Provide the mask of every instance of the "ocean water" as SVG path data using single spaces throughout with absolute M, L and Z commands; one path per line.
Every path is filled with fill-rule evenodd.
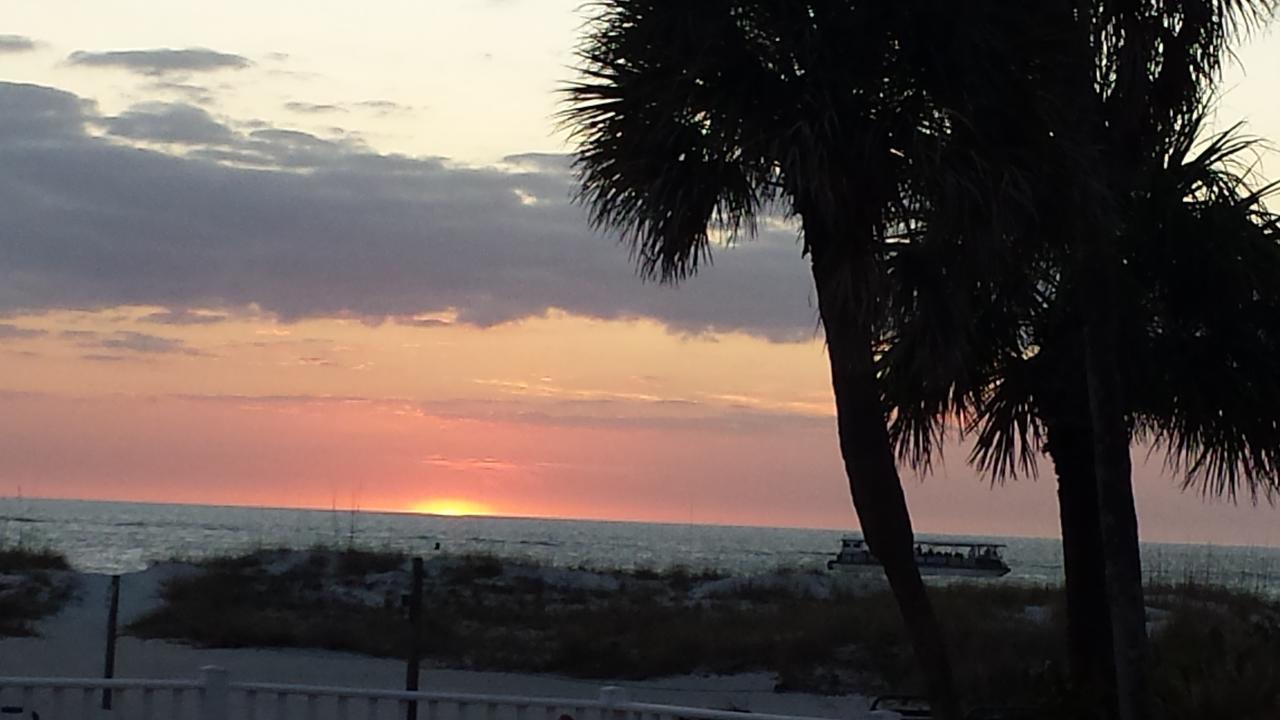
M 61 550 L 76 568 L 90 572 L 116 573 L 140 570 L 154 562 L 172 559 L 196 559 L 269 547 L 309 548 L 319 545 L 399 550 L 414 554 L 479 552 L 570 567 L 711 569 L 740 575 L 781 569 L 820 570 L 839 546 L 840 531 L 805 529 L 477 517 L 447 517 L 412 514 L 26 499 L 0 499 L 0 545 L 20 543 Z M 1280 548 L 1162 544 L 1144 544 L 1144 570 L 1153 579 L 1176 581 L 1191 579 L 1280 595 Z M 920 532 L 919 539 L 968 540 L 1006 543 L 1005 557 L 1012 570 L 1005 581 L 1059 583 L 1063 573 L 1058 539 L 931 535 Z

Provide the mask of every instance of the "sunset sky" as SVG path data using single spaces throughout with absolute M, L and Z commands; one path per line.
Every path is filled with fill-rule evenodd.
M 0 23 L 0 495 L 429 511 L 844 528 L 856 526 L 836 446 L 828 372 L 807 270 L 791 225 L 773 221 L 754 242 L 716 249 L 714 265 L 678 289 L 642 283 L 617 239 L 592 233 L 572 203 L 566 140 L 555 128 L 556 88 L 570 78 L 581 0 L 437 0 L 217 2 L 6 0 Z M 992 489 L 964 464 L 965 448 L 955 447 L 931 477 L 905 474 L 916 526 L 925 532 L 1054 536 L 1058 530 L 1051 477 Z M 1137 448 L 1135 463 L 1142 534 L 1152 540 L 1280 545 L 1280 510 L 1212 503 L 1181 493 L 1159 458 Z M 1227 76 L 1219 127 L 1244 119 L 1253 134 L 1280 140 L 1280 108 L 1274 104 L 1280 37 L 1250 41 Z

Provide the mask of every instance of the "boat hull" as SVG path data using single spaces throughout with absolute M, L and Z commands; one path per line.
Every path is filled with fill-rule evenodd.
M 918 568 L 921 576 L 937 576 L 987 578 L 1002 577 L 1011 571 L 1007 568 L 981 568 L 932 565 L 919 564 Z M 830 561 L 827 569 L 833 572 L 882 572 L 882 566 L 877 563 L 854 563 Z

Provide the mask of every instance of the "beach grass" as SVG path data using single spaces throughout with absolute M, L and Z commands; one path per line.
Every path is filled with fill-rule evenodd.
M 793 572 L 742 580 L 687 571 L 552 569 L 482 554 L 433 558 L 427 564 L 421 646 L 430 663 L 455 668 L 553 673 L 596 679 L 639 679 L 695 673 L 718 674 L 754 671 L 775 672 L 779 690 L 824 693 L 915 693 L 922 689 L 893 597 L 882 584 L 841 585 L 821 576 Z M 408 558 L 398 554 L 317 550 L 301 553 L 272 551 L 203 562 L 202 572 L 175 577 L 163 589 L 163 604 L 128 628 L 139 637 L 173 639 L 210 647 L 307 647 L 347 651 L 385 657 L 404 657 L 410 636 L 401 597 L 407 592 Z M 1251 717 L 1246 708 L 1280 708 L 1280 604 L 1255 593 L 1180 582 L 1150 587 L 1151 604 L 1159 609 L 1160 627 L 1152 639 L 1153 679 L 1167 717 Z M 971 703 L 1072 706 L 1066 687 L 1065 614 L 1060 588 L 995 583 L 936 586 L 931 593 L 954 655 L 958 683 Z M 1201 715 L 1180 713 L 1178 708 L 1195 708 Z
M 542 569 L 480 553 L 433 560 L 424 594 L 424 627 L 421 642 L 428 658 L 442 665 L 475 669 L 561 673 L 584 678 L 639 679 L 691 673 L 777 672 L 780 690 L 834 692 L 914 689 L 913 665 L 893 600 L 884 588 L 819 595 L 803 591 L 804 573 L 783 573 L 765 580 L 741 582 L 721 593 L 699 596 L 690 591 L 724 579 L 723 575 L 688 570 L 560 570 L 551 578 Z M 284 570 L 275 551 L 205 561 L 202 573 L 173 579 L 163 590 L 163 605 L 128 628 L 140 637 L 177 639 L 210 647 L 314 647 L 401 658 L 407 650 L 406 621 L 400 602 L 408 575 L 389 586 L 374 587 L 343 570 L 345 552 L 312 550 Z M 938 589 L 939 612 L 956 619 L 953 641 L 964 653 L 991 657 L 990 638 L 1014 625 L 1020 630 L 998 647 L 999 662 L 966 665 L 964 684 L 985 696 L 1008 689 L 1010 668 L 1027 669 L 1026 655 L 1054 647 L 1056 631 L 1024 616 L 1025 606 L 1050 604 L 1056 593 L 1047 588 L 953 586 Z M 384 573 L 390 565 L 408 566 L 404 556 L 359 555 L 358 563 Z
M 49 548 L 19 544 L 10 546 L 0 545 L 0 574 L 7 574 L 37 570 L 69 570 L 69 565 L 65 556 Z
M 17 545 L 0 545 L 0 619 L 0 638 L 32 636 L 36 634 L 36 622 L 57 612 L 73 594 L 66 576 L 69 566 L 65 557 L 50 549 L 21 544 Z

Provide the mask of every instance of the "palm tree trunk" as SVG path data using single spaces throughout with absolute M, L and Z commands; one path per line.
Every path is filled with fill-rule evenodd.
M 1116 325 L 1100 302 L 1085 330 L 1085 362 L 1093 440 L 1099 514 L 1108 599 L 1111 611 L 1119 720 L 1147 720 L 1151 715 L 1146 674 L 1147 638 L 1137 520 L 1131 479 L 1130 434 L 1123 407 L 1122 386 L 1116 352 Z
M 1048 449 L 1057 475 L 1067 613 L 1067 642 L 1072 685 L 1083 707 L 1105 708 L 1105 718 L 1116 718 L 1115 670 L 1110 612 L 1107 593 L 1091 432 L 1085 393 L 1081 392 L 1065 402 L 1078 406 L 1071 410 L 1061 407 L 1045 415 Z
M 819 308 L 826 335 L 836 406 L 839 441 L 854 505 L 868 548 L 881 562 L 904 621 L 919 666 L 922 670 L 935 719 L 958 720 L 960 713 L 949 659 L 942 632 L 914 559 L 914 535 L 886 425 L 886 415 L 876 378 L 869 316 L 857 310 L 852 289 L 856 284 L 852 263 L 823 264 L 815 254 L 813 268 Z

